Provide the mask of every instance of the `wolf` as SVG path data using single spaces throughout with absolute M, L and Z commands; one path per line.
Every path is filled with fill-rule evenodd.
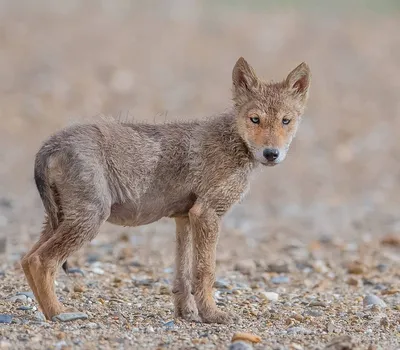
M 232 72 L 232 106 L 224 112 L 202 120 L 161 124 L 134 123 L 107 121 L 73 125 L 59 131 L 46 140 L 36 155 L 34 169 L 34 177 L 46 214 L 43 230 L 38 241 L 21 260 L 23 271 L 39 305 L 47 320 L 67 311 L 58 300 L 53 286 L 57 269 L 66 262 L 70 255 L 95 237 L 104 222 L 127 226 L 147 225 L 165 217 L 174 218 L 176 225 L 175 275 L 172 290 L 176 316 L 191 321 L 211 323 L 230 323 L 236 315 L 220 310 L 214 301 L 212 291 L 215 279 L 216 251 L 222 216 L 247 192 L 250 174 L 259 166 L 275 166 L 284 160 L 303 116 L 309 93 L 311 73 L 307 64 L 303 62 L 290 72 L 284 80 L 277 82 L 265 82 L 258 78 L 253 68 L 242 57 L 237 60 Z

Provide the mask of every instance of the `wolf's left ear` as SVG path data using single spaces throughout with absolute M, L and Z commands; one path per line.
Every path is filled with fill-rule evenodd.
M 311 80 L 311 72 L 307 64 L 303 62 L 292 71 L 289 74 L 286 79 L 286 83 L 288 88 L 294 95 L 303 99 L 307 99 Z

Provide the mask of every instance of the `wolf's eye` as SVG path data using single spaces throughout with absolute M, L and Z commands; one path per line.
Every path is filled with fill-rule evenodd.
M 282 122 L 284 125 L 288 125 L 289 124 L 291 120 L 286 118 L 284 118 L 283 117 Z
M 249 119 L 255 124 L 259 124 L 260 122 L 260 118 L 256 116 L 252 117 Z

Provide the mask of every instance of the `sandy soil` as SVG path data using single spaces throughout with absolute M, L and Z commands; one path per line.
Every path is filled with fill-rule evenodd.
M 0 3 L 0 313 L 12 316 L 12 324 L 0 324 L 0 349 L 115 349 L 227 349 L 234 332 L 250 332 L 263 338 L 254 349 L 400 349 L 400 188 L 398 184 L 400 173 L 398 131 L 400 127 L 400 15 L 394 8 L 382 6 L 381 11 L 344 8 L 286 8 L 255 1 L 239 7 L 228 2 L 173 1 L 135 5 L 125 1 L 96 3 L 73 1 L 53 5 L 47 0 L 33 2 L 8 0 Z M 230 105 L 231 68 L 239 56 L 244 56 L 264 78 L 278 80 L 303 60 L 308 62 L 314 74 L 309 108 L 287 159 L 279 166 L 256 174 L 248 197 L 230 212 L 224 220 L 218 252 L 218 269 L 215 296 L 220 306 L 239 315 L 241 320 L 229 326 L 196 324 L 174 320 L 170 289 L 173 274 L 174 226 L 168 219 L 140 228 L 121 228 L 106 224 L 92 244 L 71 257 L 71 265 L 83 271 L 67 277 L 61 270 L 57 282 L 57 294 L 64 303 L 88 314 L 89 319 L 63 323 L 42 322 L 33 299 L 16 294 L 29 291 L 18 261 L 38 237 L 43 217 L 43 209 L 33 181 L 33 158 L 41 143 L 50 133 L 74 121 L 102 113 L 129 119 L 153 122 L 197 118 L 222 111 Z

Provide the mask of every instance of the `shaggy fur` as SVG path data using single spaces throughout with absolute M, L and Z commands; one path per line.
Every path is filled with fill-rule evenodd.
M 250 172 L 260 164 L 272 166 L 282 161 L 295 134 L 306 104 L 310 82 L 310 70 L 304 62 L 293 70 L 284 81 L 277 83 L 266 83 L 259 80 L 254 71 L 244 59 L 240 57 L 233 70 L 233 93 L 234 107 L 227 112 L 203 121 L 157 125 L 122 123 L 108 121 L 72 126 L 58 132 L 47 140 L 37 154 L 35 164 L 35 181 L 47 214 L 44 228 L 39 240 L 22 260 L 22 266 L 30 286 L 43 312 L 48 319 L 66 310 L 57 299 L 54 289 L 55 272 L 64 263 L 65 270 L 67 257 L 94 238 L 105 221 L 124 226 L 146 225 L 165 217 L 175 218 L 176 226 L 176 269 L 173 290 L 176 316 L 195 321 L 226 323 L 232 320 L 232 315 L 218 309 L 212 295 L 215 272 L 216 249 L 222 216 L 246 193 Z

